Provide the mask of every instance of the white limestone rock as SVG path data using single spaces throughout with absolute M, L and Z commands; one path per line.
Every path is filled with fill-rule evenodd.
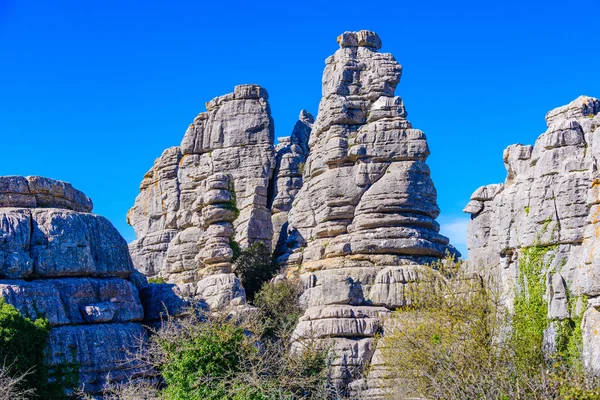
M 50 367 L 74 363 L 80 364 L 78 384 L 85 385 L 85 391 L 92 394 L 100 391 L 109 380 L 113 383 L 125 382 L 140 375 L 144 372 L 135 366 L 126 365 L 129 351 L 134 350 L 144 339 L 145 330 L 140 323 L 145 316 L 136 285 L 126 279 L 136 276 L 126 242 L 107 219 L 92 213 L 92 201 L 67 183 L 39 177 L 0 177 L 0 295 L 7 303 L 13 305 L 23 316 L 33 319 L 46 317 L 51 325 L 47 350 Z
M 160 276 L 168 282 L 185 285 L 197 283 L 204 278 L 213 274 L 230 273 L 233 254 L 231 242 L 235 241 L 243 248 L 256 241 L 261 241 L 270 246 L 273 237 L 271 213 L 267 206 L 268 189 L 274 166 L 274 130 L 266 90 L 256 85 L 240 85 L 235 87 L 234 92 L 214 99 L 206 104 L 207 111 L 199 114 L 187 130 L 180 146 L 167 149 L 146 175 L 140 186 L 140 193 L 128 214 L 128 222 L 135 228 L 137 240 L 129 245 L 136 268 L 148 276 Z
M 553 320 L 572 317 L 568 301 L 579 296 L 594 298 L 600 295 L 600 199 L 600 168 L 600 100 L 582 95 L 567 105 L 551 111 L 546 115 L 547 130 L 538 137 L 534 146 L 512 145 L 503 152 L 507 176 L 504 184 L 483 186 L 475 191 L 465 211 L 471 214 L 468 235 L 469 263 L 472 268 L 482 270 L 495 277 L 503 289 L 505 300 L 510 310 L 517 284 L 515 279 L 524 256 L 530 248 L 537 248 L 545 254 L 547 281 L 548 317 Z M 599 371 L 594 348 L 600 345 L 595 341 L 593 318 L 595 310 L 587 309 L 584 326 L 584 362 L 595 371 Z

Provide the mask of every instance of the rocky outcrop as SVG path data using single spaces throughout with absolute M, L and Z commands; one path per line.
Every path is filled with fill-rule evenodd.
M 323 95 L 309 141 L 310 153 L 305 163 L 302 188 L 297 195 L 289 215 L 288 251 L 280 258 L 280 262 L 290 264 L 302 264 L 303 268 L 320 269 L 353 265 L 397 265 L 403 262 L 425 262 L 445 256 L 446 251 L 454 251 L 448 244 L 448 239 L 439 234 L 439 225 L 434 221 L 440 212 L 436 202 L 436 193 L 425 161 L 430 152 L 423 131 L 414 129 L 408 120 L 402 99 L 393 93 L 401 77 L 401 67 L 391 54 L 378 53 L 381 42 L 375 33 L 366 31 L 345 33 L 338 38 L 340 49 L 326 60 L 322 89 Z
M 79 382 L 90 393 L 98 392 L 109 378 L 112 382 L 125 381 L 142 373 L 136 366 L 127 363 L 129 352 L 143 340 L 145 331 L 141 324 L 144 314 L 137 288 L 128 279 L 134 271 L 126 242 L 107 219 L 91 213 L 92 205 L 90 199 L 67 183 L 39 177 L 10 177 L 0 177 L 0 294 L 6 302 L 17 308 L 25 316 L 33 319 L 46 317 L 51 326 L 48 348 L 48 361 L 51 366 L 74 364 L 79 367 Z
M 322 82 L 323 94 L 309 140 L 310 151 L 303 168 L 302 187 L 296 194 L 288 216 L 287 239 L 277 248 L 278 262 L 285 266 L 287 276 L 298 276 L 305 289 L 300 300 L 306 311 L 295 331 L 298 349 L 308 340 L 316 340 L 333 349 L 332 375 L 342 387 L 360 375 L 364 366 L 374 355 L 376 335 L 383 332 L 383 321 L 389 310 L 408 304 L 404 294 L 404 287 L 414 281 L 418 268 L 447 254 L 458 255 L 447 239 L 439 234 L 439 226 L 435 219 L 439 213 L 435 191 L 426 162 L 429 152 L 425 134 L 410 125 L 402 99 L 394 94 L 402 69 L 391 54 L 376 52 L 382 46 L 379 37 L 371 31 L 345 32 L 337 38 L 340 48 L 327 60 Z
M 509 308 L 517 289 L 517 279 L 522 265 L 532 253 L 542 259 L 547 280 L 548 319 L 555 321 L 573 317 L 585 310 L 583 322 L 584 358 L 588 366 L 600 374 L 600 364 L 595 361 L 600 358 L 600 342 L 597 337 L 598 315 L 596 308 L 600 294 L 600 168 L 600 100 L 582 96 L 567 105 L 551 111 L 546 115 L 547 130 L 536 141 L 534 146 L 517 144 L 508 147 L 504 152 L 504 163 L 508 173 L 504 184 L 487 185 L 476 190 L 465 210 L 472 215 L 468 235 L 469 263 L 473 268 L 485 270 L 497 279 L 502 286 Z
M 274 167 L 274 129 L 266 90 L 256 85 L 235 86 L 234 92 L 214 99 L 206 104 L 207 111 L 199 114 L 188 128 L 180 146 L 166 149 L 140 184 L 140 193 L 128 214 L 128 221 L 135 229 L 138 239 L 129 245 L 135 267 L 149 277 L 159 275 L 168 282 L 179 284 L 184 294 L 194 297 L 205 297 L 204 287 L 211 286 L 210 282 L 199 283 L 204 279 L 216 274 L 231 274 L 231 263 L 236 249 L 260 240 L 270 246 L 273 235 L 270 210 L 267 206 L 268 190 Z M 231 275 L 223 280 L 230 283 L 230 291 L 234 292 L 242 285 Z
M 285 244 L 287 240 L 288 214 L 295 198 L 302 186 L 302 177 L 309 152 L 308 142 L 314 119 L 312 115 L 303 109 L 290 137 L 279 138 L 280 144 L 276 146 L 276 165 L 269 205 L 272 215 L 273 234 L 272 247 L 275 251 L 275 255 L 278 256 L 285 252 Z

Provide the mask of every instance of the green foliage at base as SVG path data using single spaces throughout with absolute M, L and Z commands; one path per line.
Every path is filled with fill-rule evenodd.
M 23 386 L 27 389 L 34 389 L 37 398 L 46 399 L 57 399 L 66 398 L 64 394 L 66 388 L 74 388 L 78 384 L 79 370 L 77 365 L 66 363 L 64 365 L 49 367 L 46 364 L 45 350 L 47 345 L 50 328 L 48 320 L 44 318 L 37 319 L 33 321 L 22 316 L 16 308 L 8 304 L 0 297 L 0 358 L 14 376 L 29 373 L 25 378 Z
M 302 310 L 299 305 L 300 290 L 298 284 L 289 280 L 284 280 L 277 282 L 268 282 L 264 284 L 254 298 L 254 304 L 262 313 L 265 318 L 265 327 L 267 335 L 281 335 L 281 333 L 294 328 L 302 314 Z
M 248 300 L 251 301 L 254 299 L 254 295 L 259 291 L 263 283 L 271 279 L 279 269 L 274 262 L 271 253 L 264 243 L 260 242 L 255 242 L 247 248 L 241 251 L 239 256 L 234 263 L 233 270 L 236 275 L 240 280 L 245 289 Z
M 502 290 L 492 277 L 461 271 L 451 260 L 434 267 L 437 271 L 418 271 L 418 281 L 409 283 L 405 288 L 405 297 L 410 303 L 394 313 L 381 340 L 382 355 L 391 379 L 397 379 L 401 384 L 389 388 L 389 398 L 465 399 L 548 400 L 600 399 L 600 379 L 586 374 L 581 364 L 581 350 L 582 346 L 581 323 L 582 316 L 577 306 L 581 299 L 568 297 L 571 318 L 561 321 L 548 320 L 548 307 L 545 299 L 546 281 L 554 247 L 535 246 L 521 249 L 513 313 L 507 310 Z M 555 353 L 544 355 L 544 331 L 551 326 L 556 330 Z
M 164 279 L 164 278 L 158 276 L 156 277 L 152 277 L 148 279 L 148 283 L 153 284 L 165 284 L 166 282 Z
M 516 368 L 529 369 L 533 365 L 539 365 L 544 359 L 542 348 L 544 336 L 544 332 L 549 326 L 547 302 L 544 298 L 546 290 L 546 271 L 551 259 L 547 259 L 549 251 L 554 250 L 555 246 L 533 246 L 521 248 L 517 279 L 517 290 L 514 301 L 514 314 L 512 318 L 512 345 L 520 351 L 520 356 Z
M 150 346 L 153 350 L 154 365 L 158 365 L 166 384 L 161 394 L 165 400 L 261 400 L 326 399 L 327 353 L 310 347 L 300 354 L 290 353 L 288 336 L 264 336 L 263 316 L 257 311 L 254 315 L 241 316 L 213 315 L 199 315 L 195 313 L 185 320 L 171 320 L 152 337 Z
M 222 378 L 237 371 L 240 359 L 240 352 L 248 351 L 255 352 L 256 348 L 240 348 L 244 343 L 244 333 L 243 329 L 232 324 L 225 324 L 199 331 L 198 335 L 186 338 L 180 342 L 164 341 L 158 341 L 162 348 L 168 356 L 168 362 L 163 365 L 161 371 L 167 385 L 164 393 L 167 398 L 184 400 L 191 399 L 221 399 L 226 398 L 226 393 Z M 212 379 L 201 384 L 197 383 L 207 377 Z

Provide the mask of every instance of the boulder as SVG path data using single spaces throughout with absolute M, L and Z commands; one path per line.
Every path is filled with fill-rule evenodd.
M 0 177 L 0 296 L 24 316 L 32 319 L 47 318 L 51 327 L 47 352 L 48 364 L 52 367 L 75 365 L 79 371 L 78 385 L 90 394 L 99 393 L 107 382 L 119 383 L 143 375 L 143 369 L 129 363 L 129 355 L 145 341 L 145 330 L 140 323 L 144 318 L 144 312 L 136 286 L 128 279 L 135 275 L 126 242 L 107 219 L 92 213 L 92 201 L 68 183 L 40 177 Z

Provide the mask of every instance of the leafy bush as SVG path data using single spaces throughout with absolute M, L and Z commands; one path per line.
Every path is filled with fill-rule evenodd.
M 268 282 L 264 284 L 254 298 L 254 304 L 261 312 L 265 319 L 265 326 L 266 334 L 273 335 L 284 336 L 293 329 L 302 313 L 299 303 L 300 290 L 298 284 L 290 280 L 282 280 L 275 282 Z
M 252 301 L 255 295 L 260 289 L 264 282 L 268 281 L 274 276 L 278 269 L 272 258 L 271 253 L 264 243 L 260 242 L 255 242 L 247 248 L 242 250 L 234 263 L 233 269 L 235 274 L 241 281 L 246 292 L 248 300 Z
M 543 269 L 539 264 L 543 258 L 537 252 L 532 256 L 524 256 L 522 275 L 517 280 L 526 280 L 530 291 L 527 296 L 522 292 L 516 296 L 515 315 L 509 315 L 500 297 L 500 291 L 494 282 L 478 275 L 466 273 L 462 265 L 451 260 L 436 264 L 430 270 L 424 269 L 419 273 L 419 282 L 407 285 L 405 295 L 412 300 L 410 305 L 393 313 L 393 317 L 386 322 L 386 334 L 381 340 L 382 352 L 390 379 L 397 384 L 387 390 L 392 398 L 415 397 L 433 399 L 465 399 L 469 398 L 508 399 L 600 399 L 600 387 L 596 379 L 585 375 L 581 369 L 561 359 L 545 360 L 542 351 L 543 330 L 547 327 L 547 312 L 540 300 L 541 288 L 537 286 Z M 570 324 L 566 329 L 571 336 L 575 330 L 568 331 Z
M 41 318 L 34 321 L 22 316 L 17 309 L 10 305 L 0 298 L 0 358 L 6 363 L 10 363 L 9 375 L 21 379 L 21 389 L 34 392 L 36 397 L 58 399 L 65 397 L 64 393 L 66 388 L 75 386 L 78 382 L 78 372 L 77 367 L 69 364 L 49 368 L 45 361 L 45 349 L 47 344 L 50 327 L 47 319 Z
M 161 373 L 166 386 L 161 395 L 164 399 L 183 400 L 225 399 L 244 400 L 299 399 L 325 399 L 331 389 L 327 379 L 327 354 L 317 349 L 309 349 L 301 354 L 289 352 L 289 340 L 262 336 L 265 328 L 260 314 L 237 316 L 206 314 L 198 310 L 183 319 L 169 318 L 160 329 L 155 330 L 148 347 L 142 356 L 144 361 Z

